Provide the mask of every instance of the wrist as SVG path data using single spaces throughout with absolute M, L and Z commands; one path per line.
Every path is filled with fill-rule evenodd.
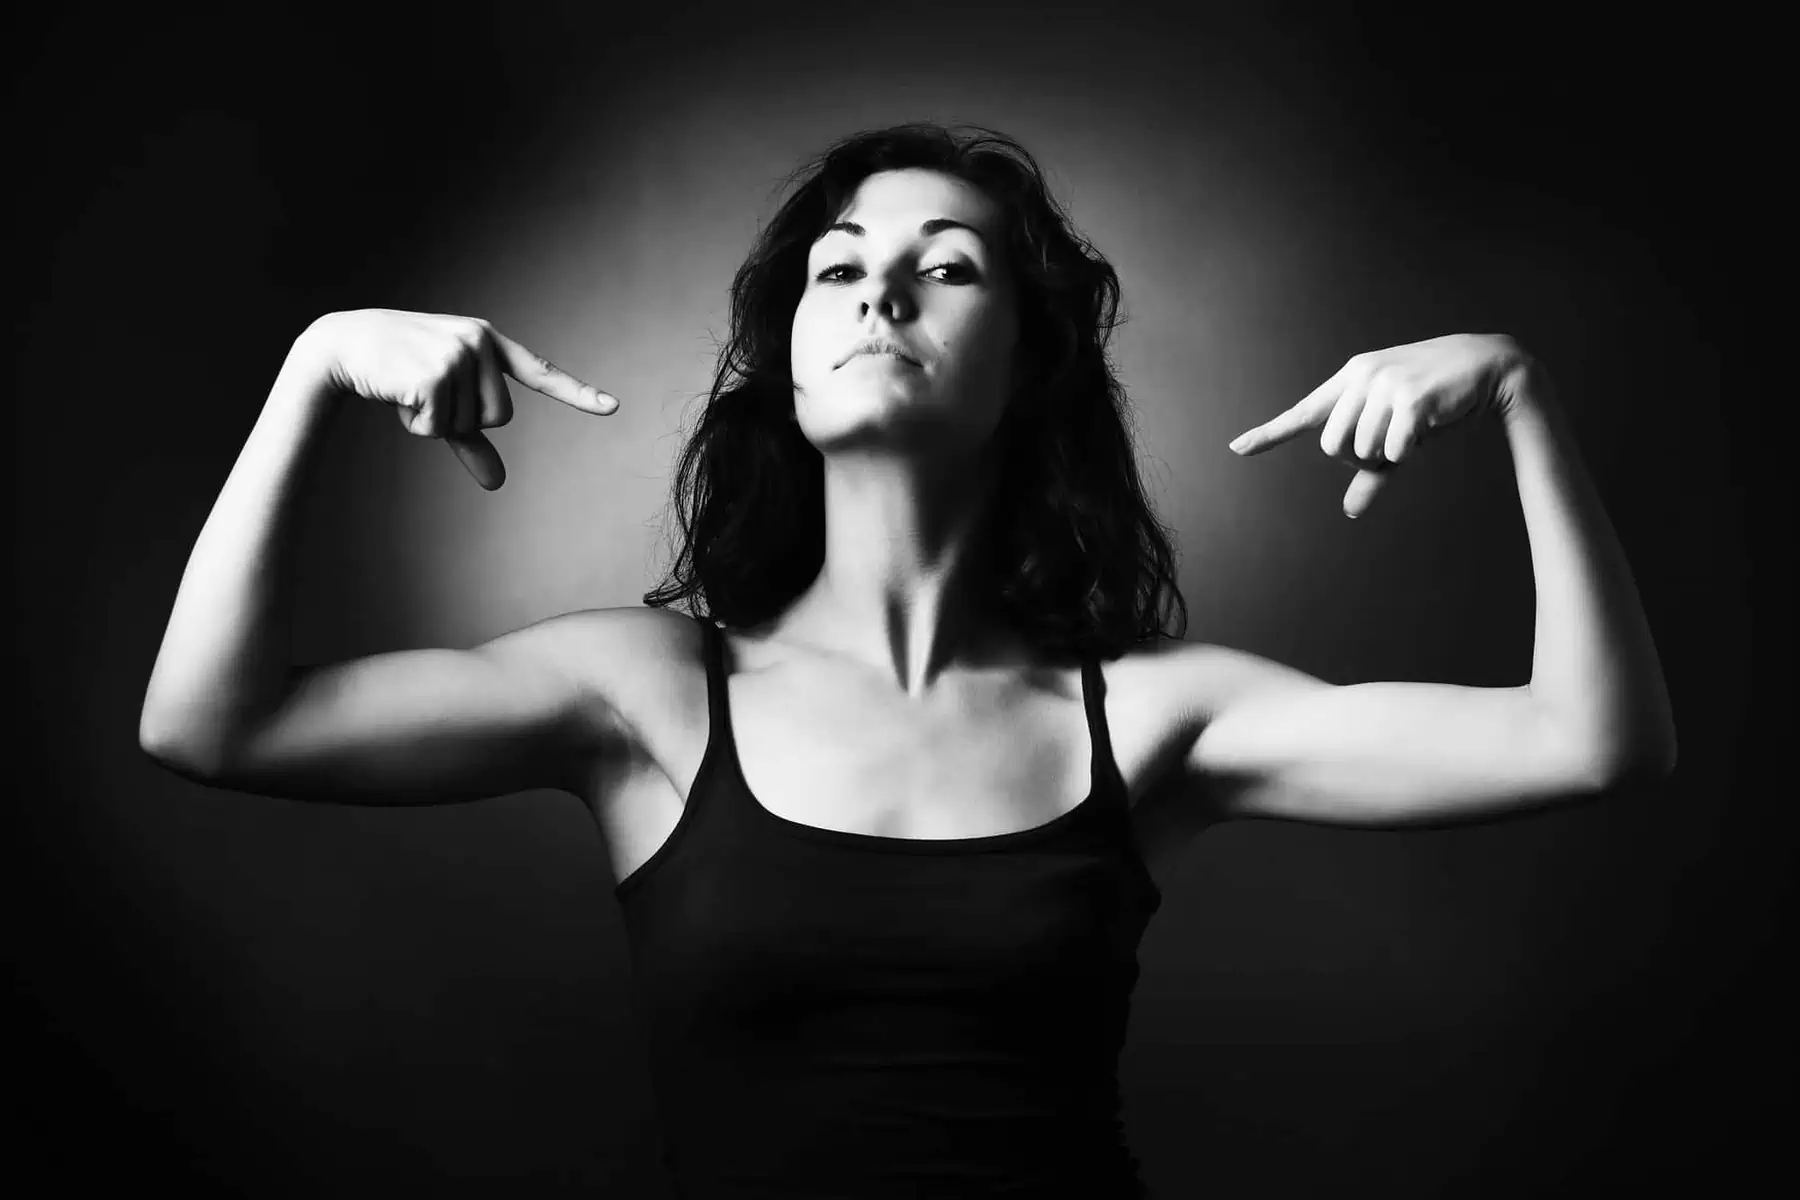
M 329 322 L 333 314 L 326 314 L 312 321 L 293 341 L 280 371 L 280 382 L 289 389 L 328 397 L 337 393 L 341 388 L 336 372 L 336 359 Z
M 316 344 L 296 339 L 271 386 L 263 411 L 284 420 L 290 417 L 309 423 L 322 419 L 339 408 L 338 399 L 344 393 L 336 383 L 329 362 Z
M 1503 420 L 1534 417 L 1547 413 L 1557 401 L 1554 386 L 1543 364 L 1515 344 L 1510 360 L 1502 366 L 1496 386 L 1496 407 Z

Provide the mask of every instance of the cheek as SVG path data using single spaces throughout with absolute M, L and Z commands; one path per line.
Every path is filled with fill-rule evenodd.
M 792 367 L 796 374 L 817 369 L 816 359 L 825 352 L 820 333 L 820 324 L 815 306 L 804 297 L 796 309 L 790 328 L 790 354 Z
M 1013 357 L 1016 331 L 1009 311 L 990 307 L 972 314 L 957 334 L 958 348 L 957 357 L 961 365 L 960 373 L 973 377 L 986 387 L 1000 383 L 1008 372 Z

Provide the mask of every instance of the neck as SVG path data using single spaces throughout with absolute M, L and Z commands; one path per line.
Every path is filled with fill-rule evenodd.
M 993 479 L 979 455 L 927 460 L 889 454 L 828 455 L 824 461 L 825 555 L 820 572 L 783 623 L 808 642 L 872 667 L 912 699 L 925 699 L 949 667 L 987 662 L 1011 647 L 1011 639 L 995 618 L 984 594 L 986 546 L 982 538 Z

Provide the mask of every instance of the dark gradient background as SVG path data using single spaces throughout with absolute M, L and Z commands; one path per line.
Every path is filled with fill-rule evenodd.
M 1659 1184 L 1729 1195 L 1789 1124 L 1790 1006 L 1777 913 L 1791 877 L 1791 786 L 1764 780 L 1773 723 L 1752 686 L 1786 671 L 1788 628 L 1756 619 L 1753 520 L 1787 484 L 1769 472 L 1793 388 L 1742 369 L 1740 289 L 1792 216 L 1766 225 L 1755 28 L 1574 25 L 1568 8 L 1411 19 L 1132 8 L 715 7 L 667 3 L 419 9 L 316 5 L 134 15 L 72 5 L 13 28 L 15 676 L 25 684 L 14 844 L 16 1179 L 46 1165 L 58 1186 L 171 1184 L 188 1196 L 658 1195 L 646 1074 L 625 998 L 625 949 L 604 848 L 577 802 L 557 792 L 402 810 L 297 803 L 198 787 L 158 770 L 136 747 L 137 711 L 187 557 L 294 336 L 320 312 L 373 305 L 479 315 L 623 400 L 619 415 L 590 418 L 515 386 L 516 421 L 490 435 L 510 468 L 506 487 L 484 494 L 445 447 L 409 437 L 374 404 L 336 420 L 306 509 L 294 654 L 309 660 L 480 640 L 561 610 L 636 604 L 664 567 L 668 472 L 708 382 L 730 279 L 789 168 L 848 131 L 910 119 L 984 122 L 1021 138 L 1124 283 L 1128 320 L 1116 341 L 1154 502 L 1177 536 L 1192 639 L 1243 646 L 1340 682 L 1401 678 L 1502 686 L 1528 678 L 1534 613 L 1530 557 L 1500 430 L 1465 430 L 1427 448 L 1358 523 L 1339 510 L 1351 473 L 1306 438 L 1246 461 L 1226 441 L 1292 404 L 1353 353 L 1449 332 L 1510 332 L 1547 363 L 1637 578 L 1676 703 L 1682 762 L 1673 781 L 1521 822 L 1409 834 L 1242 822 L 1190 846 L 1149 935 L 1123 1075 L 1128 1133 L 1159 1196 L 1581 1196 Z

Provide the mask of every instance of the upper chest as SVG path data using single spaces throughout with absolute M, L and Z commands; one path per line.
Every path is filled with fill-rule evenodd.
M 726 633 L 717 727 L 704 660 L 694 663 L 635 720 L 642 744 L 639 755 L 596 765 L 590 796 L 621 880 L 652 856 L 673 831 L 716 734 L 726 734 L 736 762 L 754 802 L 785 821 L 842 832 L 928 840 L 982 837 L 1028 829 L 1060 817 L 1087 798 L 1098 750 L 1092 735 L 1101 717 L 1133 811 L 1134 832 L 1146 861 L 1163 859 L 1181 835 L 1148 810 L 1195 736 L 1192 700 L 1166 654 L 1138 651 L 1098 665 L 1104 685 L 1091 723 L 1079 663 L 966 675 L 928 702 L 916 702 L 851 669 Z

